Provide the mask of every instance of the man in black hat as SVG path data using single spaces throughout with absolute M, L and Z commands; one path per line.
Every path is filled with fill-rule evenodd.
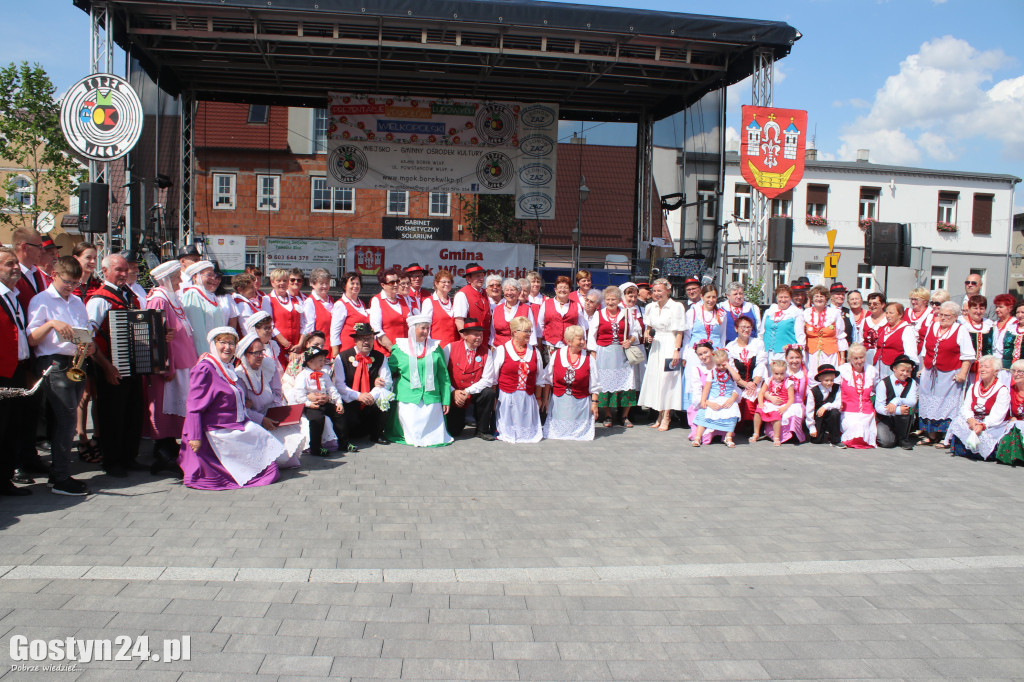
M 830 296 L 830 305 L 839 311 L 844 323 L 848 343 L 860 342 L 855 335 L 856 326 L 850 308 L 845 305 L 846 297 L 848 290 L 841 282 L 836 282 L 831 285 L 829 290 Z
M 645 280 L 636 281 L 635 283 L 638 289 L 637 299 L 637 305 L 643 309 L 646 305 L 652 301 L 652 296 L 650 283 Z
M 807 307 L 808 299 L 809 284 L 807 284 L 802 281 L 803 278 L 799 278 L 791 283 L 790 287 L 793 305 L 802 310 Z
M 417 263 L 412 263 L 404 269 L 403 274 L 409 277 L 409 284 L 407 296 L 415 299 L 420 303 L 431 297 L 432 291 L 428 289 L 422 289 L 423 277 L 428 274 L 426 269 Z
M 913 378 L 916 368 L 914 361 L 908 355 L 900 354 L 890 366 L 893 373 L 878 383 L 875 392 L 875 405 L 877 432 L 876 443 L 879 448 L 893 448 L 898 444 L 902 449 L 913 450 L 914 444 L 910 434 L 918 399 L 917 386 Z
M 827 363 L 819 366 L 814 379 L 816 384 L 808 393 L 805 409 L 806 419 L 812 442 L 822 444 L 827 438 L 830 445 L 841 447 L 841 396 L 839 384 L 835 381 L 838 373 L 833 365 Z
M 449 434 L 456 438 L 466 425 L 466 410 L 472 405 L 476 422 L 476 436 L 487 441 L 495 441 L 494 410 L 497 395 L 494 387 L 487 384 L 492 361 L 483 342 L 484 326 L 476 319 L 468 316 L 461 331 L 462 340 L 451 343 L 443 349 L 453 389 L 452 400 L 446 419 L 446 424 Z
M 702 305 L 701 288 L 700 280 L 694 277 L 687 277 L 683 284 L 686 300 L 687 309 L 697 306 L 698 307 Z
M 195 244 L 186 244 L 179 248 L 177 254 L 177 258 L 181 266 L 181 272 L 184 273 L 187 268 L 203 259 Z M 187 277 L 182 276 L 182 281 L 179 287 L 179 292 L 191 284 Z
M 140 273 L 140 254 L 136 249 L 121 252 L 129 266 L 128 275 L 126 282 L 126 287 L 132 291 L 138 299 L 140 309 L 146 309 L 146 304 L 147 292 L 138 282 L 138 277 Z
M 374 389 L 390 390 L 392 383 L 391 373 L 385 356 L 373 348 L 375 332 L 369 323 L 356 323 L 350 336 L 354 339 L 354 346 L 340 353 L 334 363 L 334 383 L 342 397 L 348 436 L 367 435 L 373 442 L 384 445 L 391 443 L 383 435 L 386 414 L 378 404 L 374 394 Z

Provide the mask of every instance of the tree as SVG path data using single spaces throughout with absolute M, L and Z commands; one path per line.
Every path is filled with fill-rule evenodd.
M 521 243 L 535 243 L 536 235 L 526 221 L 517 220 L 515 216 L 515 195 L 505 195 L 477 194 L 475 195 L 461 195 L 462 209 L 474 240 L 481 241 Z
M 85 173 L 78 162 L 72 157 L 59 123 L 59 104 L 54 100 L 55 88 L 40 64 L 30 65 L 23 61 L 21 65 L 13 63 L 0 69 L 0 158 L 5 166 L 17 168 L 0 175 L 0 222 L 16 226 L 37 227 L 40 215 L 45 211 L 55 215 L 68 210 L 67 199 Z

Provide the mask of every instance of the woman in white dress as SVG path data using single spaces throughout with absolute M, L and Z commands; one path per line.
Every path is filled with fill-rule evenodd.
M 605 410 L 604 427 L 610 427 L 613 422 L 613 412 L 615 408 L 622 408 L 622 421 L 625 428 L 632 428 L 633 424 L 628 417 L 629 409 L 638 402 L 633 370 L 625 355 L 625 349 L 640 340 L 628 314 L 620 305 L 621 293 L 617 286 L 609 286 L 603 291 L 605 306 L 590 317 L 587 348 L 591 354 L 598 380 L 603 390 L 599 397 L 599 406 Z
M 201 355 L 208 350 L 204 342 L 209 331 L 215 328 L 228 325 L 229 319 L 215 292 L 220 281 L 214 270 L 214 264 L 207 260 L 201 260 L 186 268 L 184 274 L 190 284 L 184 287 L 180 299 L 182 308 L 193 331 L 193 339 L 197 354 Z
M 280 376 L 280 366 L 272 359 L 268 360 L 264 351 L 264 346 L 256 333 L 249 333 L 237 344 L 236 355 L 238 362 L 237 372 L 244 393 L 246 413 L 250 420 L 261 425 L 270 432 L 273 437 L 283 445 L 285 452 L 277 458 L 278 468 L 295 468 L 300 466 L 300 455 L 308 444 L 308 435 L 304 435 L 301 424 L 279 426 L 267 416 L 267 411 L 271 408 L 285 405 Z
M 390 410 L 385 436 L 392 442 L 421 447 L 448 446 L 453 440 L 446 429 L 444 417 L 448 412 L 451 399 L 451 384 L 443 353 L 438 342 L 429 337 L 431 318 L 421 314 L 408 317 L 409 337 L 396 339 L 387 361 L 394 383 L 395 399 Z
M 565 330 L 564 337 L 565 346 L 552 353 L 550 365 L 551 386 L 546 420 L 543 427 L 543 436 L 547 439 L 555 439 L 588 441 L 594 438 L 594 427 L 598 412 L 597 404 L 600 387 L 596 380 L 596 374 L 591 371 L 591 360 L 586 350 L 586 333 L 581 326 L 571 325 Z
M 999 442 L 1009 429 L 1008 415 L 1011 405 L 1010 389 L 997 379 L 1002 364 L 1000 358 L 994 355 L 985 355 L 978 360 L 978 378 L 967 393 L 956 417 L 952 422 L 946 436 L 953 455 L 973 459 L 987 460 L 991 458 Z
M 498 385 L 496 420 L 497 439 L 508 443 L 537 443 L 544 437 L 539 413 L 546 408 L 547 394 L 543 387 L 551 384 L 549 374 L 539 354 L 529 342 L 533 332 L 533 325 L 530 319 L 524 316 L 517 316 L 509 322 L 512 338 L 504 344 L 493 349 L 493 360 L 488 383 Z
M 651 290 L 653 301 L 647 305 L 644 315 L 647 326 L 644 333 L 645 341 L 650 343 L 650 352 L 640 391 L 639 405 L 658 411 L 658 418 L 651 426 L 661 431 L 668 431 L 670 423 L 670 410 L 682 410 L 681 384 L 682 380 L 682 349 L 684 333 L 686 329 L 685 312 L 682 304 L 670 298 L 671 284 L 666 278 L 659 278 L 652 285 Z

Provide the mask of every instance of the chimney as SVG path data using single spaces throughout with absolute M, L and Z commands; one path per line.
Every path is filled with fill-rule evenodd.
M 805 149 L 805 160 L 817 160 L 818 156 L 818 150 L 811 148 Z
M 858 149 L 856 158 L 857 162 L 862 162 L 866 163 L 869 162 L 869 149 Z
M 586 138 L 584 137 L 578 136 L 576 132 L 574 132 L 572 137 L 570 141 L 571 144 L 586 144 Z

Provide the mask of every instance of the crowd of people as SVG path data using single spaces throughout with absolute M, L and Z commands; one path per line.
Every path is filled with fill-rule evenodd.
M 11 248 L 0 248 L 0 389 L 23 389 L 40 379 L 41 391 L 14 391 L 0 400 L 0 434 L 8 445 L 0 461 L 0 495 L 24 495 L 39 474 L 55 494 L 87 495 L 89 486 L 69 475 L 72 453 L 117 478 L 142 469 L 179 476 L 188 487 L 217 490 L 269 484 L 303 457 L 358 451 L 356 440 L 421 447 L 444 447 L 469 428 L 482 440 L 532 444 L 543 439 L 592 440 L 597 426 L 632 428 L 639 412 L 656 431 L 669 431 L 677 419 L 688 428 L 692 448 L 718 440 L 733 449 L 742 433 L 750 444 L 766 437 L 775 446 L 809 440 L 845 448 L 936 446 L 968 458 L 1024 463 L 1024 304 L 1008 293 L 986 300 L 978 274 L 969 276 L 961 303 L 944 291 L 911 290 L 908 309 L 876 292 L 863 297 L 837 283 L 828 288 L 802 280 L 777 287 L 766 311 L 746 300 L 743 286 L 734 282 L 723 291 L 690 278 L 684 282 L 685 301 L 673 301 L 670 281 L 630 282 L 596 291 L 588 270 L 555 281 L 549 298 L 536 271 L 521 279 L 503 278 L 472 262 L 464 270 L 466 285 L 454 292 L 454 272 L 434 272 L 432 292 L 422 287 L 427 270 L 416 263 L 379 273 L 380 292 L 364 302 L 360 274 L 345 273 L 338 299 L 330 297 L 331 273 L 318 268 L 307 274 L 295 268 L 270 271 L 270 293 L 261 291 L 263 273 L 254 267 L 226 282 L 217 265 L 189 246 L 149 271 L 153 286 L 146 292 L 138 283 L 139 255 L 129 252 L 108 254 L 98 263 L 96 247 L 84 241 L 62 258 L 54 243 L 30 229 L 18 229 Z M 122 376 L 112 361 L 110 311 L 159 309 L 165 321 L 168 365 L 162 373 Z M 51 445 L 49 464 L 36 451 L 36 423 Z M 144 466 L 137 460 L 143 437 L 153 442 L 153 463 Z

